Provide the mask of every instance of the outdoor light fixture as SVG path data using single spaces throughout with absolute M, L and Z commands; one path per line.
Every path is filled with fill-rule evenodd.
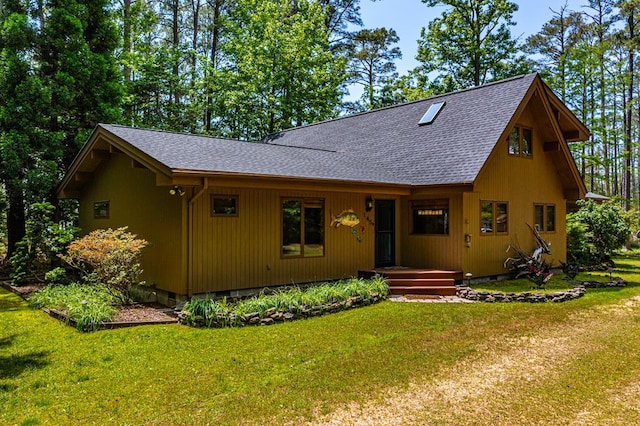
M 172 195 L 176 195 L 177 194 L 182 197 L 183 196 L 185 195 L 185 192 L 182 187 L 178 186 L 174 186 L 174 187 L 170 189 L 169 193 Z
M 365 208 L 366 212 L 368 212 L 372 210 L 374 206 L 374 201 L 372 197 L 370 196 L 369 195 L 366 199 L 365 204 Z

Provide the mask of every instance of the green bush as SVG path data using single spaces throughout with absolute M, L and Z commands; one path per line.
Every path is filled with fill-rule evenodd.
M 76 328 L 82 331 L 92 331 L 98 329 L 101 324 L 112 320 L 116 311 L 115 306 L 119 304 L 120 298 L 113 290 L 101 285 L 92 286 L 76 283 L 68 285 L 57 285 L 49 286 L 33 294 L 29 299 L 29 304 L 34 307 L 39 308 L 54 309 L 66 315 L 67 322 L 76 321 Z
M 181 317 L 182 322 L 189 325 L 211 327 L 236 326 L 242 325 L 244 315 L 257 315 L 262 319 L 267 311 L 287 313 L 305 316 L 312 310 L 320 311 L 328 305 L 344 303 L 352 299 L 358 299 L 359 303 L 366 304 L 387 296 L 389 291 L 385 279 L 378 277 L 369 280 L 355 279 L 344 280 L 311 286 L 305 289 L 294 287 L 280 289 L 271 294 L 261 294 L 247 299 L 241 300 L 234 304 L 228 302 L 226 298 L 221 300 L 194 298 L 185 304 L 182 310 Z
M 614 202 L 606 202 L 598 204 L 591 200 L 584 201 L 578 200 L 579 211 L 567 215 L 567 255 L 569 263 L 576 263 L 591 266 L 607 261 L 614 252 L 625 245 L 630 235 L 630 230 L 620 206 Z
M 26 236 L 16 244 L 16 248 L 10 260 L 12 267 L 11 279 L 14 285 L 25 284 L 31 274 L 46 271 L 60 264 L 59 256 L 64 253 L 69 243 L 74 239 L 78 232 L 78 228 L 63 225 L 56 223 L 52 219 L 56 208 L 51 203 L 36 203 L 30 206 L 29 217 L 26 224 Z

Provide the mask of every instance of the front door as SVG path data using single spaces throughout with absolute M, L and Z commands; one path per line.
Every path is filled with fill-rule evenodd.
M 382 267 L 395 266 L 395 200 L 375 200 L 375 267 Z

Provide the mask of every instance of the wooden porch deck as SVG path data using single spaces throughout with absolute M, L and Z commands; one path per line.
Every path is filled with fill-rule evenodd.
M 455 282 L 462 282 L 463 274 L 461 271 L 454 271 L 414 268 L 398 266 L 392 267 L 376 268 L 369 270 L 360 270 L 358 273 L 359 277 L 366 278 L 370 278 L 376 275 L 382 276 L 386 278 L 390 288 L 391 294 L 398 295 L 428 295 L 451 296 L 456 294 Z

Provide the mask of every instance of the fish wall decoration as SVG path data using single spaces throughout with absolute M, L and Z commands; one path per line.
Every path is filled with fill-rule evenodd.
M 349 227 L 354 227 L 360 223 L 360 220 L 357 214 L 351 209 L 342 211 L 338 216 L 331 215 L 331 221 L 330 226 L 336 228 L 341 225 Z

